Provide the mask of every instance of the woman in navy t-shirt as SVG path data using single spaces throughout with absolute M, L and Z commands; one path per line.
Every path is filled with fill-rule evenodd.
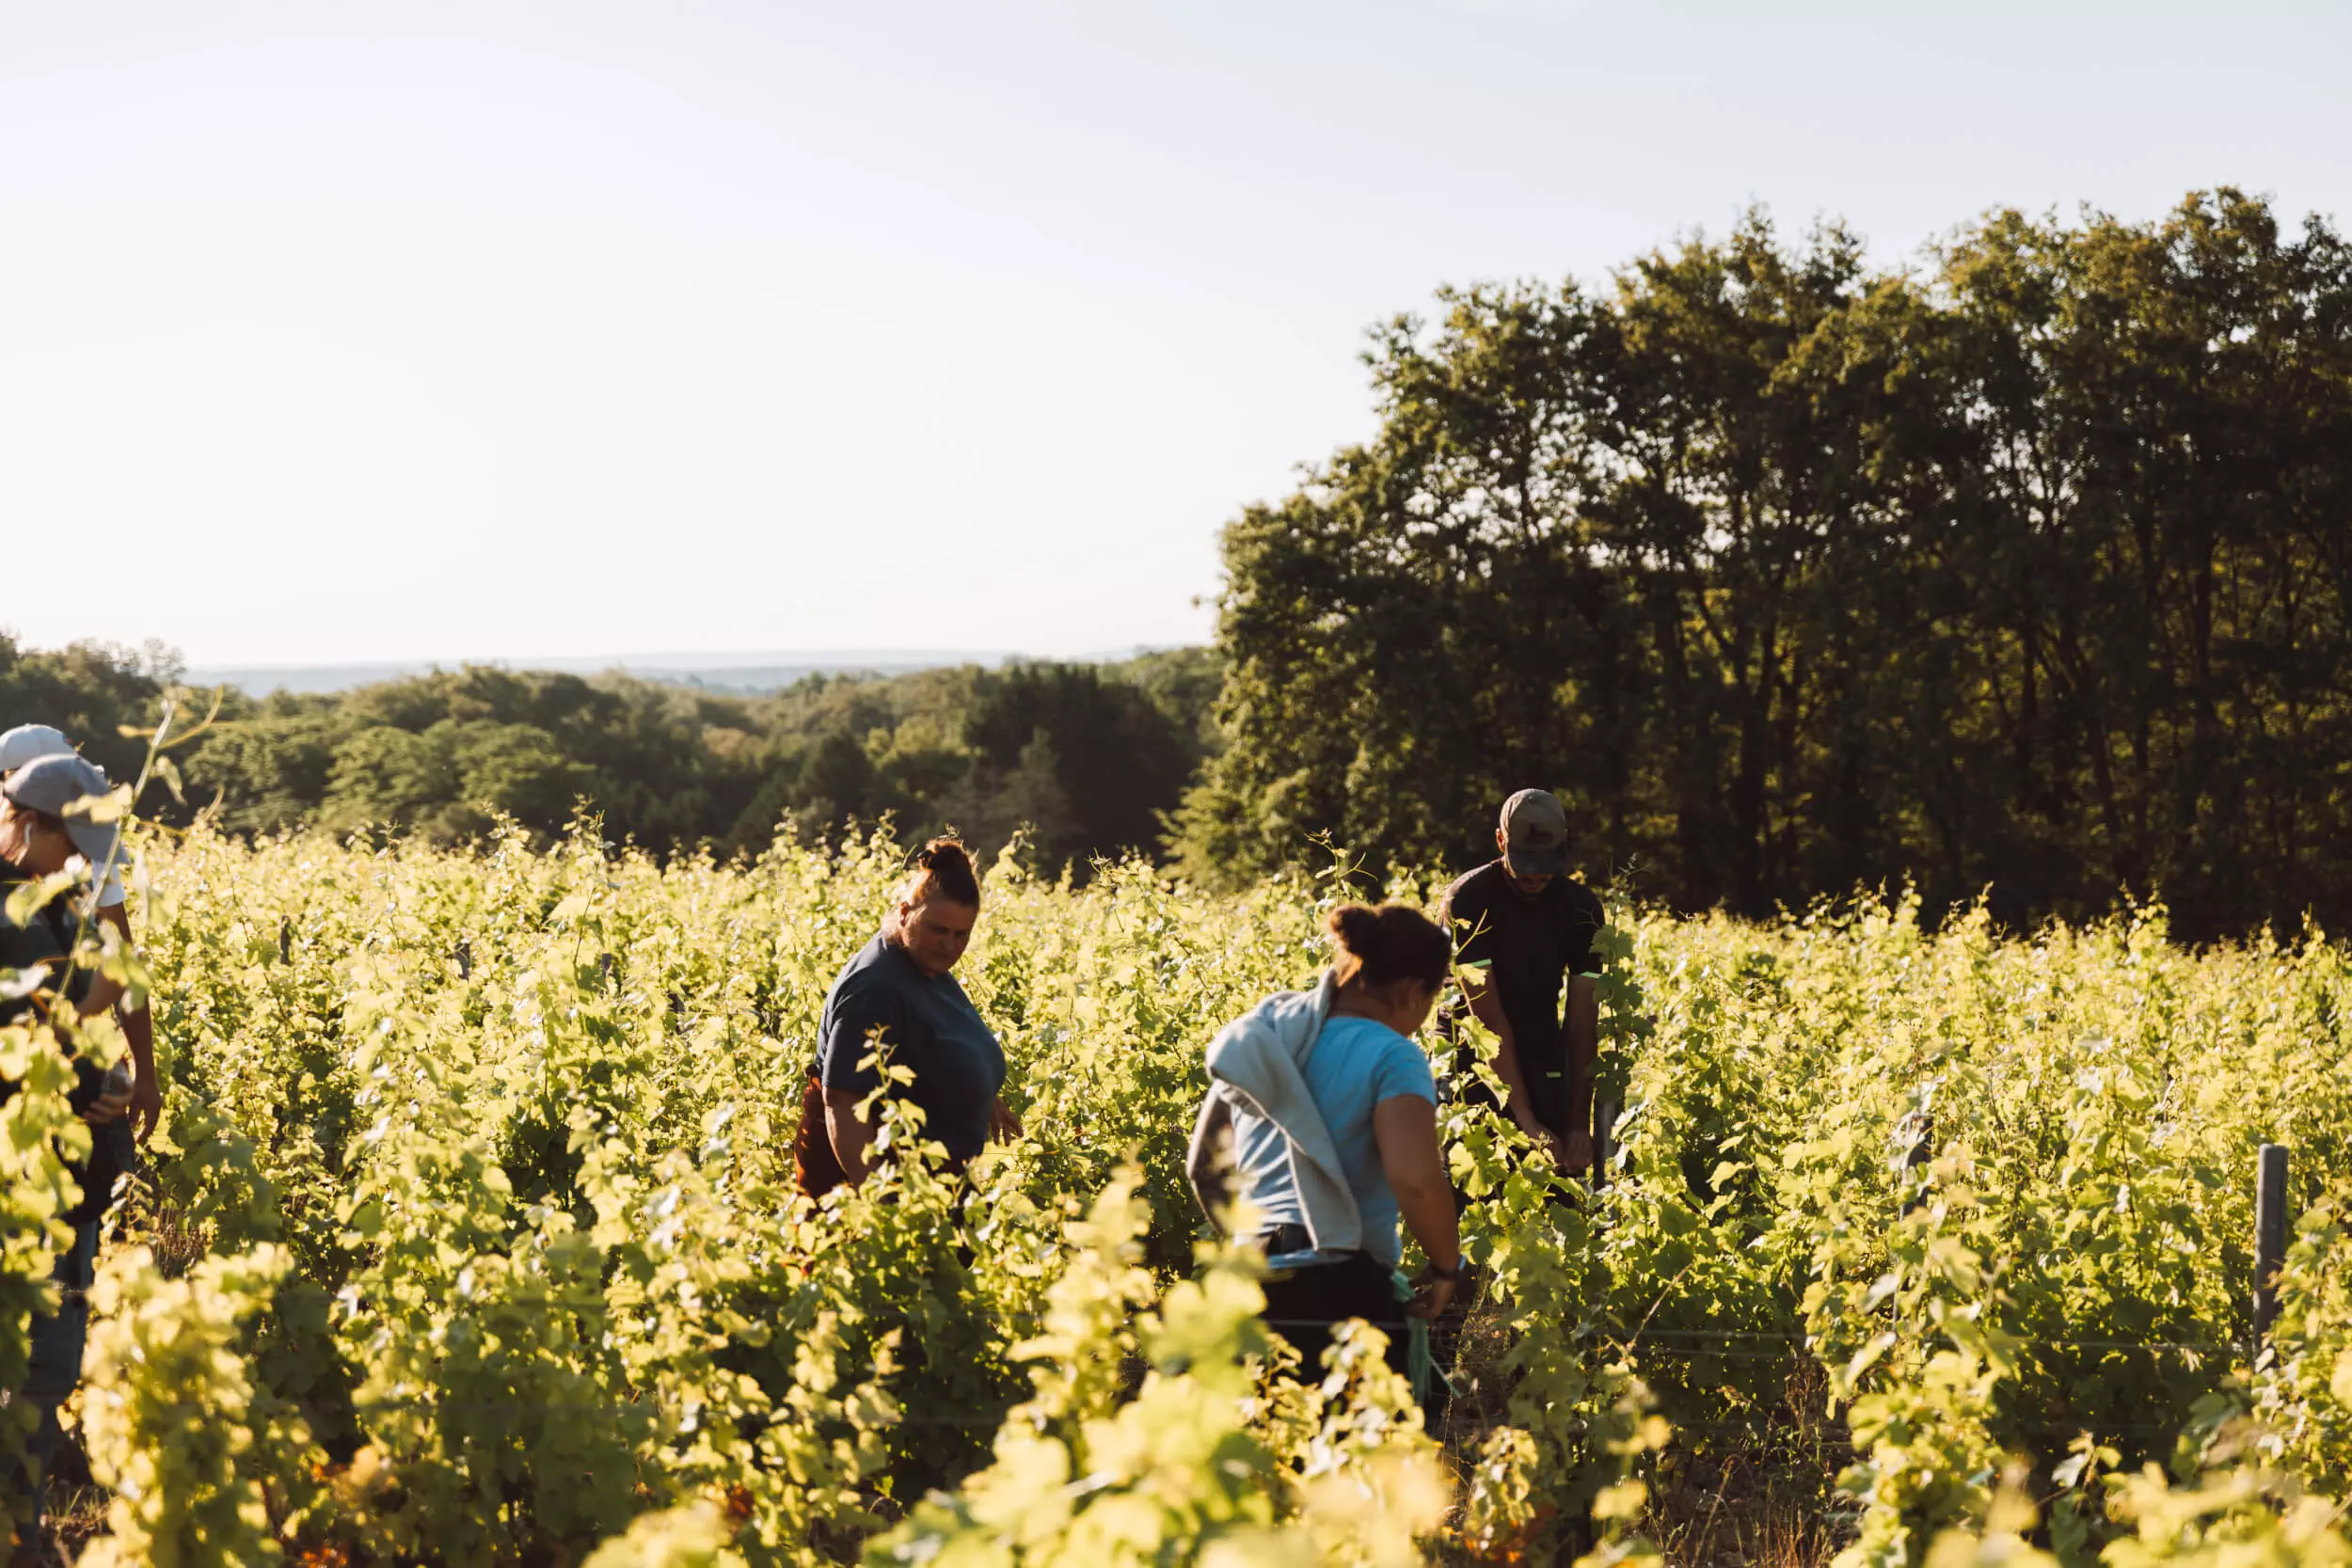
M 849 960 L 833 985 L 820 1022 L 817 1058 L 807 1085 L 795 1152 L 800 1187 L 812 1196 L 865 1180 L 874 1132 L 858 1108 L 884 1081 L 875 1057 L 913 1071 L 913 1083 L 890 1086 L 889 1095 L 923 1110 L 925 1138 L 943 1144 L 955 1169 L 977 1157 L 992 1135 L 1005 1140 L 1020 1134 L 1020 1123 L 999 1098 L 1008 1071 L 1002 1048 L 950 972 L 963 954 L 978 913 L 979 889 L 968 853 L 959 841 L 940 837 L 917 851 L 895 908 L 875 938 Z

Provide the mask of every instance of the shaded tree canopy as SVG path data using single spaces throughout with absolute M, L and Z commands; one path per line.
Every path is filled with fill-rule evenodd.
M 1379 434 L 1335 455 L 1284 501 L 1250 508 L 1224 531 L 1222 752 L 1184 805 L 1180 860 L 1200 875 L 1245 875 L 1302 858 L 1317 832 L 1388 862 L 1470 862 L 1490 854 L 1493 812 L 1511 788 L 1540 784 L 1568 802 L 1589 872 L 1626 869 L 1672 904 L 1754 912 L 1907 878 L 1936 906 L 1990 895 L 2008 922 L 2104 911 L 2122 890 L 2162 896 L 2189 940 L 2352 912 L 2352 254 L 2321 219 L 2286 233 L 2265 201 L 2219 189 L 2151 224 L 1992 214 L 1902 271 L 1872 271 L 1853 237 L 1834 226 L 1787 244 L 1765 217 L 1639 259 L 1604 287 L 1502 285 L 1443 292 L 1436 320 L 1396 319 L 1372 343 Z

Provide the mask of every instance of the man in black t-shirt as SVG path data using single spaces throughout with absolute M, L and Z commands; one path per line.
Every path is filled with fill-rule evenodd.
M 1465 974 L 1460 998 L 1448 1000 L 1450 1022 L 1466 1009 L 1497 1037 L 1496 1069 L 1508 1093 L 1504 1109 L 1525 1132 L 1550 1147 L 1564 1170 L 1582 1170 L 1593 1158 L 1592 1098 L 1597 1038 L 1597 961 L 1592 944 L 1604 921 L 1600 899 L 1581 882 L 1567 878 L 1567 820 L 1559 800 L 1546 792 L 1528 788 L 1513 795 L 1503 807 L 1496 837 L 1501 857 L 1456 880 L 1444 895 L 1443 910 Z M 1455 1081 L 1475 1084 L 1463 1061 Z M 1469 1091 L 1471 1097 L 1489 1098 L 1482 1087 Z

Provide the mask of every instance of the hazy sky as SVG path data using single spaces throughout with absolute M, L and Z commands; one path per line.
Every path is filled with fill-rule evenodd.
M 2352 221 L 2352 3 L 1548 2 L 956 5 L 289 3 L 0 0 L 0 508 L 10 540 L 0 622 L 29 641 L 168 639 L 201 665 L 755 648 L 995 647 L 1073 654 L 1204 636 L 1218 525 L 1372 423 L 1359 354 L 1364 326 L 1453 280 L 1604 271 L 1695 226 L 1720 232 L 1752 198 L 1792 226 L 1842 214 L 1890 259 L 1994 203 L 2155 215 L 2191 187 L 2231 182 Z

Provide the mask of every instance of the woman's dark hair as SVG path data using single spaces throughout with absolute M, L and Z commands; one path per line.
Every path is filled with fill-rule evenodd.
M 66 835 L 69 832 L 69 825 L 65 818 L 50 812 L 24 804 L 8 797 L 5 803 L 18 815 L 27 819 L 30 824 L 55 835 Z
M 919 904 L 933 896 L 977 909 L 981 899 L 977 873 L 965 846 L 954 837 L 943 836 L 931 840 L 910 857 L 908 874 L 898 892 L 901 903 Z
M 1445 931 L 1415 909 L 1392 902 L 1375 908 L 1360 904 L 1344 905 L 1331 911 L 1325 923 L 1335 948 L 1334 967 L 1343 985 L 1360 978 L 1370 985 L 1383 986 L 1397 980 L 1415 980 L 1435 990 L 1442 986 L 1452 973 L 1453 944 Z

